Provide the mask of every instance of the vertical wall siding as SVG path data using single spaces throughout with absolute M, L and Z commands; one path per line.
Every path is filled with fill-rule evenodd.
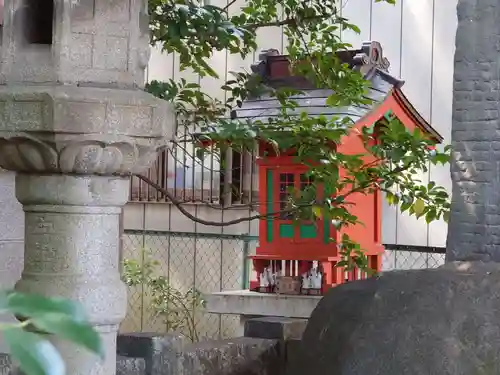
M 343 40 L 344 41 L 351 44 L 354 48 L 358 48 L 362 42 L 369 40 L 372 27 L 372 19 L 371 15 L 373 11 L 372 2 L 374 0 L 342 0 L 341 10 L 342 16 L 348 19 L 350 23 L 354 24 L 360 28 L 360 35 L 350 30 L 343 31 L 341 35 Z
M 434 32 L 433 49 L 432 72 L 432 83 L 431 120 L 434 127 L 443 135 L 445 145 L 451 142 L 452 101 L 453 81 L 453 61 L 455 49 L 455 31 L 457 27 L 457 22 L 456 11 L 457 1 L 442 1 L 436 0 L 434 12 Z M 428 238 L 429 246 L 435 246 L 442 247 L 446 245 L 447 225 L 443 221 L 431 223 L 429 226 Z M 441 185 L 446 186 L 451 192 L 451 180 L 449 176 L 449 166 L 431 167 L 430 179 Z
M 384 53 L 391 63 L 390 72 L 406 81 L 403 90 L 418 110 L 445 138 L 446 143 L 450 141 L 453 62 L 457 0 L 398 0 L 396 5 L 377 3 L 373 0 L 342 0 L 342 15 L 361 28 L 360 36 L 351 32 L 343 32 L 342 38 L 356 47 L 366 40 L 378 40 L 382 45 Z M 219 79 L 201 78 L 192 72 L 179 72 L 178 59 L 174 56 L 166 56 L 154 49 L 148 72 L 148 79 L 178 79 L 182 77 L 189 81 L 200 82 L 204 90 L 220 98 L 224 98 L 224 93 L 218 90 L 224 80 L 228 78 L 228 71 L 249 70 L 249 65 L 257 58 L 256 54 L 243 60 L 238 56 L 230 56 L 225 52 L 217 52 L 209 61 L 219 74 Z M 432 246 L 444 246 L 446 238 L 446 224 L 441 222 L 427 225 L 424 220 L 417 220 L 407 215 L 398 213 L 395 209 L 384 205 L 383 210 L 383 242 L 409 245 Z M 275 48 L 281 51 L 285 48 L 285 39 L 281 27 L 262 29 L 258 34 L 258 42 L 261 49 Z M 427 182 L 431 179 L 446 186 L 450 186 L 449 167 L 431 168 L 430 173 L 421 176 L 423 182 Z M 239 0 L 231 8 L 235 13 L 245 1 Z M 227 0 L 213 0 L 214 4 L 225 5 Z
M 401 26 L 402 4 L 400 0 L 393 6 L 381 3 L 374 3 L 371 9 L 371 39 L 379 41 L 382 45 L 384 55 L 390 62 L 389 70 L 394 76 L 401 77 L 401 52 L 402 30 Z M 395 207 L 389 206 L 385 200 L 383 200 L 382 207 L 383 222 L 382 229 L 382 239 L 384 243 L 388 243 L 397 244 L 397 230 L 398 212 Z
M 434 2 L 439 0 L 402 0 L 402 15 L 401 56 L 401 75 L 406 82 L 402 90 L 409 98 L 414 106 L 425 119 L 429 120 L 431 111 L 432 56 L 433 22 L 434 15 L 433 10 Z M 410 216 L 406 213 L 399 213 L 397 223 L 396 242 L 408 245 L 427 245 L 427 225 L 424 219 L 417 220 L 414 216 Z M 423 173 L 418 178 L 427 185 L 429 179 L 427 173 Z
M 228 55 L 226 51 L 215 51 L 208 63 L 218 74 L 219 78 L 206 77 L 200 78 L 200 85 L 203 91 L 204 91 L 214 98 L 224 100 L 225 94 L 220 88 L 227 79 L 227 73 L 228 69 L 227 62 L 227 55 Z M 227 0 L 212 0 L 210 3 L 215 6 L 221 7 L 225 7 L 227 4 Z

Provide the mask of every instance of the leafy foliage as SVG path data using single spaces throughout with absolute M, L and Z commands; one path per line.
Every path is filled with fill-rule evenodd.
M 124 259 L 122 277 L 124 282 L 130 287 L 139 286 L 145 287 L 145 295 L 150 297 L 150 308 L 154 313 L 156 317 L 161 317 L 164 325 L 170 330 L 182 333 L 192 341 L 198 341 L 199 337 L 195 322 L 195 314 L 205 307 L 205 302 L 201 293 L 194 288 L 190 288 L 185 293 L 171 286 L 167 278 L 158 274 L 157 270 L 159 262 L 151 259 L 144 249 L 143 251 L 142 262 L 129 259 Z
M 269 143 L 276 151 L 297 150 L 297 161 L 309 165 L 313 183 L 301 192 L 290 192 L 288 209 L 297 221 L 327 218 L 340 230 L 351 225 L 360 225 L 358 218 L 351 213 L 349 198 L 352 194 L 367 194 L 377 189 L 384 191 L 390 204 L 399 206 L 400 210 L 430 222 L 441 218 L 448 220 L 450 206 L 448 192 L 434 182 L 423 183 L 418 176 L 428 171 L 431 165 L 444 164 L 449 161 L 450 147 L 436 148 L 435 142 L 418 131 L 408 131 L 398 119 L 390 115 L 373 126 L 356 130 L 350 117 L 310 115 L 300 110 L 292 97 L 302 92 L 288 88 L 273 89 L 262 85 L 259 78 L 246 72 L 231 72 L 234 77 L 220 87 L 227 93 L 225 101 L 213 99 L 196 84 L 184 81 L 152 82 L 146 87 L 151 93 L 174 103 L 178 112 L 179 124 L 189 128 L 194 139 L 208 140 L 223 150 L 229 147 L 245 150 L 253 148 L 257 139 Z M 353 47 L 340 38 L 344 31 L 359 32 L 359 28 L 341 16 L 338 1 L 332 0 L 245 0 L 240 9 L 232 9 L 236 1 L 230 1 L 224 8 L 191 0 L 150 0 L 152 43 L 162 46 L 165 52 L 179 54 L 182 69 L 188 68 L 203 76 L 217 77 L 217 73 L 207 62 L 214 52 L 224 50 L 244 57 L 257 49 L 256 30 L 273 26 L 283 26 L 292 73 L 303 76 L 316 87 L 330 90 L 326 103 L 330 107 L 363 106 L 373 104 L 367 96 L 369 84 L 361 75 L 339 59 L 337 53 Z M 246 98 L 263 94 L 276 98 L 282 103 L 279 115 L 270 119 L 242 122 L 227 115 L 230 111 L 241 106 Z M 343 266 L 365 268 L 367 263 L 361 248 L 345 233 L 338 245 L 344 257 Z M 343 139 L 357 131 L 365 144 L 365 154 L 355 155 L 338 151 Z M 328 186 L 331 195 L 319 199 L 321 186 Z M 393 5 L 395 0 L 377 0 Z M 196 154 L 203 155 L 208 150 L 202 149 Z
M 85 313 L 80 305 L 65 299 L 45 297 L 14 292 L 1 292 L 0 297 L 0 311 L 11 313 L 18 317 L 19 323 L 1 325 L 2 334 L 10 348 L 12 357 L 18 364 L 21 370 L 28 375 L 65 375 L 65 366 L 63 360 L 57 350 L 49 340 L 47 335 L 54 335 L 79 345 L 98 355 L 103 359 L 104 353 L 102 343 L 99 335 L 87 322 Z

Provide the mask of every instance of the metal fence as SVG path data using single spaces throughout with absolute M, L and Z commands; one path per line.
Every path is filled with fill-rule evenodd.
M 390 244 L 384 244 L 385 250 L 383 258 L 382 271 L 402 270 L 436 268 L 444 264 L 445 260 L 445 248 L 441 247 L 413 246 Z
M 238 290 L 246 287 L 247 273 L 247 266 L 246 259 L 251 247 L 257 243 L 254 237 L 229 235 L 144 231 L 134 231 L 126 230 L 123 241 L 123 249 L 122 258 L 136 261 L 140 264 L 144 264 L 148 256 L 158 262 L 156 272 L 165 277 L 169 285 L 177 291 L 185 293 L 192 288 L 206 294 L 226 290 Z M 160 316 L 156 316 L 155 312 L 150 308 L 152 297 L 144 284 L 129 288 L 129 299 L 128 314 L 121 328 L 122 332 L 147 331 L 163 332 L 173 328 Z M 238 317 L 232 316 L 222 316 L 205 313 L 201 311 L 192 311 L 198 335 L 203 338 L 231 337 L 237 328 L 239 323 Z
M 205 294 L 226 290 L 246 289 L 247 285 L 249 266 L 246 258 L 254 251 L 257 241 L 256 237 L 216 234 L 211 234 L 125 230 L 122 257 L 145 265 L 148 257 L 158 262 L 156 273 L 165 277 L 169 285 L 181 293 L 185 293 L 192 287 Z M 165 332 L 175 328 L 161 316 L 157 315 L 151 307 L 151 295 L 144 284 L 129 288 L 129 301 L 128 314 L 121 328 L 122 332 L 152 331 L 157 332 Z M 392 245 L 387 245 L 383 260 L 383 271 L 410 269 L 436 268 L 444 264 L 444 248 L 415 247 Z M 189 313 L 200 339 L 207 338 L 222 338 L 233 337 L 239 328 L 239 317 L 204 313 L 202 309 L 191 309 Z

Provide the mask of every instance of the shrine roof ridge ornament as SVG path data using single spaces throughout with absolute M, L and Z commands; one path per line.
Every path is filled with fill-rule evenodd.
M 327 98 L 333 92 L 326 88 L 319 88 L 302 76 L 292 74 L 289 57 L 281 54 L 277 49 L 270 49 L 262 51 L 259 55 L 259 61 L 251 66 L 252 73 L 262 76 L 262 83 L 268 87 L 275 88 L 287 87 L 300 90 L 299 94 L 292 96 L 297 106 L 291 111 L 289 115 L 299 115 L 304 112 L 311 116 L 326 116 L 350 118 L 355 123 L 368 125 L 391 112 L 401 119 L 408 127 L 416 126 L 428 134 L 439 143 L 443 141 L 443 137 L 428 122 L 411 103 L 401 89 L 405 82 L 393 76 L 389 72 L 390 63 L 383 55 L 381 44 L 375 41 L 363 42 L 360 49 L 337 51 L 336 56 L 340 61 L 349 65 L 352 69 L 360 72 L 366 80 L 370 81 L 370 86 L 366 96 L 372 103 L 365 105 L 355 104 L 344 107 L 332 107 L 327 104 Z M 231 119 L 243 122 L 256 121 L 266 122 L 271 118 L 279 116 L 281 104 L 275 97 L 265 94 L 258 94 L 245 100 L 240 108 L 234 109 L 231 113 Z
M 405 83 L 389 73 L 390 62 L 383 54 L 382 45 L 376 41 L 363 42 L 360 49 L 344 50 L 334 53 L 340 61 L 349 65 L 352 69 L 360 72 L 364 78 L 369 80 L 376 74 L 382 75 L 384 80 L 399 88 Z M 289 68 L 289 57 L 280 53 L 278 49 L 267 49 L 260 52 L 259 57 L 259 61 L 251 65 L 251 69 L 254 74 L 260 75 L 265 83 L 271 86 L 289 85 L 296 88 L 313 88 L 311 84 L 303 77 L 292 75 Z

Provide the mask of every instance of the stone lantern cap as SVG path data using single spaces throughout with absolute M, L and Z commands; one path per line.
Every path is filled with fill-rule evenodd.
M 0 70 L 0 168 L 26 173 L 126 174 L 139 172 L 147 168 L 174 135 L 175 127 L 174 111 L 170 104 L 143 91 L 146 69 L 150 53 L 147 10 L 147 0 L 4 0 Z

